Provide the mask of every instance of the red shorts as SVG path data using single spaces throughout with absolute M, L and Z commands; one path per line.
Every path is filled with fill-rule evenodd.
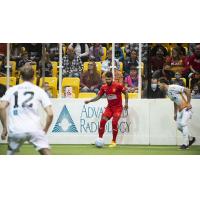
M 118 120 L 121 116 L 121 112 L 122 114 L 123 108 L 121 107 L 112 107 L 114 108 L 110 107 L 106 107 L 106 108 L 103 114 L 102 113 L 102 117 L 107 117 L 109 119 L 112 117 L 118 118 Z

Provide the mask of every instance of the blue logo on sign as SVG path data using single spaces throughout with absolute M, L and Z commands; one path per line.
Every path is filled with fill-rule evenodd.
M 56 123 L 54 127 L 52 132 L 58 133 L 61 132 L 78 132 L 78 131 L 74 123 L 66 106 L 64 106 Z

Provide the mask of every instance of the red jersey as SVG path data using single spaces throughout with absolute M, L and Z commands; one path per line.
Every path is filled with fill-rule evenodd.
M 190 57 L 189 58 L 189 59 L 187 63 L 188 66 L 192 66 L 192 67 L 195 71 L 200 72 L 200 59 L 196 58 L 196 56 L 194 55 Z
M 195 54 L 187 58 L 185 62 L 186 62 L 186 66 L 183 72 L 183 74 L 186 74 L 190 72 L 190 66 L 192 66 L 192 68 L 196 71 L 200 73 L 200 59 L 197 59 L 195 55 Z
M 122 107 L 122 95 L 121 93 L 126 91 L 127 89 L 121 84 L 116 82 L 112 82 L 112 84 L 110 86 L 106 84 L 102 86 L 98 94 L 98 95 L 103 96 L 101 95 L 106 94 L 106 95 L 108 102 L 108 107 Z

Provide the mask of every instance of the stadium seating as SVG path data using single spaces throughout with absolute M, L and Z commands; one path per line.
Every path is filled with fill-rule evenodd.
M 102 61 L 106 60 L 107 52 L 106 47 L 102 47 L 103 49 L 104 54 L 101 58 Z
M 83 92 L 79 93 L 78 99 L 79 98 L 92 98 L 96 96 L 96 93 L 90 93 Z
M 185 87 L 186 85 L 186 79 L 185 78 L 181 78 L 179 79 L 183 80 L 184 84 Z M 175 80 L 175 78 L 172 78 L 172 80 Z
M 16 85 L 16 77 L 10 77 L 9 85 L 12 86 Z M 8 84 L 7 83 L 7 77 L 0 77 L 0 83 L 4 85 Z
M 58 63 L 54 61 L 51 61 L 52 67 L 52 77 L 57 77 L 58 73 Z
M 101 76 L 101 69 L 102 67 L 101 62 L 95 62 L 97 67 L 97 71 Z M 84 72 L 88 70 L 88 66 L 89 62 L 84 62 L 83 68 L 83 72 Z
M 131 99 L 137 99 L 138 97 L 138 93 L 128 93 L 128 98 Z M 122 96 L 123 100 L 125 97 L 123 93 Z
M 38 76 L 37 75 L 37 66 L 38 65 L 35 64 L 31 65 L 34 71 L 34 77 Z
M 126 56 L 125 47 L 123 47 L 125 46 L 121 47 L 124 57 L 125 60 Z
M 11 74 L 12 77 L 15 77 L 16 75 L 16 61 L 10 61 L 11 69 L 12 69 Z
M 37 85 L 37 77 L 34 77 L 33 84 Z M 23 81 L 20 77 L 19 82 L 19 84 L 23 83 Z
M 16 76 L 16 61 L 10 61 L 11 71 L 11 76 L 14 77 Z M 1 66 L 2 62 L 1 60 L 0 62 L 0 66 Z M 0 69 L 1 69 L 2 68 L 0 68 Z
M 52 94 L 54 98 L 56 98 L 58 93 L 57 88 L 57 84 L 58 80 L 57 77 L 44 77 L 44 82 L 48 82 L 50 87 L 52 88 Z M 39 85 L 41 88 L 43 83 L 43 78 L 40 78 Z
M 121 62 L 119 62 L 120 66 L 120 70 L 123 74 L 123 63 Z
M 64 87 L 71 86 L 72 88 L 73 93 L 75 94 L 75 98 L 78 98 L 80 86 L 80 79 L 78 78 L 71 78 L 65 77 L 64 79 L 63 77 L 62 84 L 62 89 L 63 91 Z
M 184 47 L 186 54 L 187 56 L 188 52 L 188 47 Z M 170 50 L 170 55 L 172 55 L 172 49 L 175 47 L 171 47 Z

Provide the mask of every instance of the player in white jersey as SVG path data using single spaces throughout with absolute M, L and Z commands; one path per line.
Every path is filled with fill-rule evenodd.
M 21 145 L 26 141 L 32 144 L 40 154 L 45 155 L 50 154 L 50 146 L 49 146 L 46 134 L 51 124 L 53 118 L 53 114 L 50 100 L 46 93 L 40 88 L 32 83 L 34 75 L 34 72 L 30 64 L 26 64 L 26 65 L 22 67 L 21 74 L 22 78 L 24 81 L 23 83 L 15 86 L 8 89 L 6 93 L 0 100 L 0 120 L 3 126 L 3 131 L 1 135 L 2 140 L 5 140 L 8 134 L 8 149 L 7 154 L 11 155 L 18 151 Z M 39 107 L 41 104 L 47 114 L 46 123 L 44 129 L 40 121 Z M 7 119 L 6 109 L 8 106 L 8 124 Z
M 180 149 L 188 149 L 195 141 L 195 137 L 192 137 L 190 132 L 188 128 L 188 122 L 192 115 L 192 110 L 191 112 L 192 107 L 190 103 L 191 98 L 191 94 L 189 89 L 178 85 L 169 85 L 169 82 L 164 78 L 160 78 L 159 81 L 159 85 L 161 90 L 166 92 L 167 96 L 174 102 L 174 120 L 176 120 L 178 130 L 182 132 L 183 138 L 183 143 L 180 147 Z

